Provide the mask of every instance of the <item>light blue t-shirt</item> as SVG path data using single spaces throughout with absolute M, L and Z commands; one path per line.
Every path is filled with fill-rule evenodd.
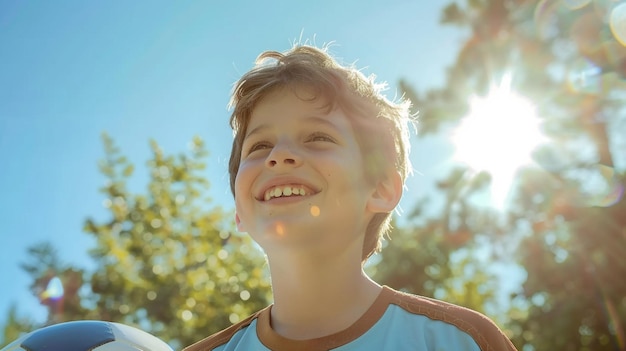
M 383 291 L 365 314 L 349 328 L 335 334 L 311 340 L 293 340 L 285 338 L 273 331 L 270 325 L 270 314 L 271 306 L 240 322 L 185 349 L 185 351 L 212 350 L 226 351 L 257 350 L 334 350 L 341 351 L 364 350 L 408 350 L 431 351 L 456 350 L 460 351 L 515 350 L 512 344 L 494 323 L 482 314 L 457 306 L 436 300 L 399 292 L 384 286 Z

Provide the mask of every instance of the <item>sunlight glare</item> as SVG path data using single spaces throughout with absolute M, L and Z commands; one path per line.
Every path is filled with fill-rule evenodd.
M 45 291 L 42 292 L 41 297 L 44 300 L 50 299 L 51 300 L 58 300 L 62 298 L 64 294 L 64 289 L 63 285 L 61 281 L 58 277 L 53 277 L 48 283 L 46 287 Z
M 540 122 L 537 116 L 535 106 L 527 99 L 510 90 L 510 76 L 505 76 L 500 86 L 493 86 L 485 97 L 471 97 L 469 114 L 463 119 L 453 133 L 452 138 L 456 150 L 453 158 L 477 172 L 485 171 L 492 175 L 491 192 L 493 205 L 502 208 L 509 193 L 515 174 L 519 168 L 532 162 L 531 154 L 539 144 L 546 140 L 540 129 Z

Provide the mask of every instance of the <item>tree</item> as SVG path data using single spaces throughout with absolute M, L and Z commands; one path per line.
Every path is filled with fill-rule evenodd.
M 110 219 L 101 223 L 88 219 L 84 230 L 96 237 L 97 245 L 91 252 L 98 268 L 93 274 L 90 281 L 98 318 L 139 325 L 165 340 L 183 345 L 189 344 L 238 320 L 267 305 L 269 297 L 269 283 L 264 266 L 264 257 L 248 237 L 232 232 L 233 222 L 225 220 L 226 214 L 218 207 L 212 206 L 207 196 L 208 183 L 200 173 L 205 167 L 203 159 L 208 155 L 200 138 L 193 139 L 191 155 L 166 156 L 155 142 L 151 142 L 153 157 L 148 163 L 149 181 L 146 194 L 132 194 L 127 188 L 127 181 L 135 168 L 118 152 L 111 139 L 104 135 L 106 157 L 100 167 L 108 182 L 102 190 L 106 195 L 105 204 L 110 212 Z
M 33 245 L 27 249 L 27 261 L 20 264 L 21 268 L 30 275 L 33 282 L 30 287 L 30 292 L 48 311 L 48 317 L 44 325 L 57 323 L 66 320 L 66 316 L 78 316 L 86 314 L 86 309 L 82 306 L 78 291 L 83 283 L 83 271 L 69 266 L 63 263 L 54 247 L 49 242 L 41 242 Z M 23 333 L 31 331 L 41 326 L 30 318 L 18 315 L 17 306 L 12 306 L 9 312 L 0 345 L 8 343 L 17 338 Z
M 19 316 L 15 305 L 12 305 L 9 310 L 7 318 L 4 327 L 2 337 L 0 340 L 0 347 L 4 347 L 9 343 L 21 336 L 25 331 L 29 331 L 34 329 L 34 322 L 27 318 Z
M 45 324 L 52 324 L 67 320 L 65 316 L 75 316 L 83 315 L 88 311 L 82 306 L 78 292 L 83 284 L 83 277 L 84 271 L 80 269 L 76 269 L 63 263 L 59 257 L 57 252 L 51 244 L 47 242 L 43 242 L 32 246 L 28 248 L 28 256 L 33 261 L 20 264 L 21 268 L 29 274 L 34 281 L 30 288 L 33 295 L 38 298 L 41 304 L 47 307 L 48 311 L 48 319 Z
M 190 155 L 182 154 L 175 156 L 165 155 L 156 142 L 151 141 L 152 158 L 147 162 L 148 178 L 146 191 L 134 193 L 129 190 L 128 182 L 136 169 L 120 152 L 110 137 L 104 134 L 105 157 L 99 166 L 107 181 L 101 191 L 105 196 L 104 202 L 109 218 L 102 220 L 86 219 L 84 229 L 86 233 L 94 236 L 96 246 L 89 251 L 97 267 L 90 273 L 61 264 L 53 248 L 48 244 L 36 245 L 29 250 L 30 262 L 21 266 L 33 277 L 32 293 L 49 307 L 48 324 L 79 319 L 109 320 L 136 326 L 161 338 L 177 348 L 190 344 L 243 318 L 268 304 L 270 299 L 269 282 L 263 254 L 249 238 L 233 231 L 232 216 L 211 203 L 208 193 L 208 183 L 201 173 L 205 168 L 204 159 L 208 156 L 201 139 L 196 138 L 192 141 Z M 34 329 L 35 325 L 19 321 L 15 315 L 5 327 L 5 341 L 12 341 L 17 331 L 25 332 Z M 51 290 L 48 286 L 61 283 Z
M 512 88 L 535 101 L 551 143 L 536 154 L 536 160 L 540 167 L 526 170 L 518 176 L 518 192 L 506 216 L 501 216 L 506 230 L 495 230 L 494 243 L 510 242 L 509 251 L 527 271 L 528 277 L 519 293 L 512 297 L 519 307 L 512 310 L 510 327 L 514 334 L 513 339 L 518 348 L 533 350 L 605 350 L 624 349 L 626 312 L 626 285 L 620 277 L 626 276 L 626 266 L 620 258 L 626 254 L 626 242 L 623 238 L 626 223 L 624 216 L 626 206 L 623 194 L 626 183 L 623 169 L 619 169 L 616 157 L 624 160 L 623 148 L 617 147 L 625 142 L 618 128 L 626 113 L 622 92 L 626 86 L 626 48 L 619 40 L 624 34 L 615 31 L 615 23 L 608 23 L 612 10 L 624 4 L 605 1 L 580 1 L 469 0 L 452 3 L 443 10 L 442 23 L 469 29 L 469 38 L 460 50 L 454 65 L 449 68 L 446 87 L 420 93 L 404 80 L 401 86 L 419 109 L 422 135 L 439 132 L 442 126 L 457 123 L 467 112 L 469 94 L 484 94 L 492 83 L 508 72 L 513 74 Z
M 512 220 L 519 225 L 524 224 L 532 228 L 520 245 L 520 261 L 526 268 L 529 274 L 522 295 L 532 302 L 527 317 L 515 321 L 516 330 L 520 330 L 519 343 L 531 343 L 537 349 L 545 344 L 564 350 L 618 350 L 618 341 L 623 340 L 626 309 L 623 298 L 626 292 L 626 282 L 616 278 L 626 274 L 626 264 L 622 258 L 626 255 L 626 246 L 623 242 L 623 232 L 626 227 L 623 216 L 626 210 L 626 204 L 623 200 L 609 207 L 588 207 L 576 205 L 580 186 L 557 180 L 547 181 L 545 174 L 530 171 L 524 174 L 524 191 L 520 193 L 519 199 L 512 211 Z M 541 196 L 551 195 L 550 201 L 537 201 Z
M 485 235 L 482 231 L 489 227 L 486 222 L 492 222 L 488 211 L 475 209 L 468 205 L 469 198 L 486 185 L 486 175 L 476 178 L 469 184 L 462 181 L 465 170 L 459 168 L 446 179 L 439 182 L 438 188 L 446 199 L 442 216 L 428 217 L 424 209 L 428 204 L 427 199 L 420 200 L 401 226 L 396 219 L 394 228 L 377 259 L 377 263 L 373 269 L 375 279 L 381 283 L 411 293 L 440 299 L 493 315 L 503 311 L 497 311 L 495 273 L 488 270 L 488 263 L 478 257 L 478 252 Z

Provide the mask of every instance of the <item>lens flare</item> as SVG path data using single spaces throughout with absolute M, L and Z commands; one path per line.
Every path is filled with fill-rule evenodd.
M 603 292 L 602 300 L 602 304 L 605 310 L 605 312 L 610 323 L 615 331 L 615 341 L 619 348 L 619 350 L 623 350 L 626 346 L 626 334 L 624 331 L 624 326 L 622 326 L 618 312 L 615 306 L 611 300 Z
M 569 91 L 575 93 L 581 93 L 601 96 L 606 99 L 622 101 L 626 98 L 626 80 L 621 77 L 618 73 L 610 71 L 606 71 L 599 67 L 589 60 L 585 58 L 578 58 L 569 65 L 566 80 Z
M 318 206 L 314 205 L 312 205 L 310 209 L 310 212 L 313 217 L 318 217 L 320 214 L 320 208 Z
M 276 233 L 281 236 L 284 235 L 284 225 L 283 227 L 282 223 L 277 223 L 275 229 Z
M 41 297 L 42 300 L 54 300 L 52 301 L 58 300 L 62 298 L 64 294 L 64 289 L 63 285 L 61 281 L 58 277 L 53 277 L 48 283 L 45 290 L 42 292 Z
M 624 186 L 620 182 L 618 175 L 613 168 L 603 165 L 595 165 L 593 172 L 593 177 L 588 178 L 587 184 L 593 187 L 589 192 L 593 194 L 587 201 L 589 206 L 605 207 L 609 207 L 614 205 L 620 201 L 624 194 Z
M 579 58 L 570 65 L 567 78 L 568 86 L 573 92 L 597 94 L 604 94 L 608 88 L 603 85 L 602 75 L 603 73 L 601 68 L 596 66 L 591 62 L 584 58 Z

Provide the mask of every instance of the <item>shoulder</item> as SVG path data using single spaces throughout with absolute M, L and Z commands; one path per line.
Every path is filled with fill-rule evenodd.
M 261 313 L 270 307 L 266 307 L 266 308 L 257 312 L 243 320 L 229 327 L 207 337 L 183 349 L 183 351 L 209 351 L 214 349 L 229 342 L 238 332 L 243 330 L 249 326 L 255 320 L 256 320 Z
M 390 296 L 390 304 L 396 305 L 409 313 L 424 316 L 432 320 L 439 321 L 452 325 L 461 331 L 466 333 L 472 337 L 481 350 L 485 351 L 490 350 L 515 350 L 515 348 L 509 339 L 493 321 L 484 315 L 476 311 L 446 302 L 434 299 L 402 292 L 386 287 L 385 288 Z

